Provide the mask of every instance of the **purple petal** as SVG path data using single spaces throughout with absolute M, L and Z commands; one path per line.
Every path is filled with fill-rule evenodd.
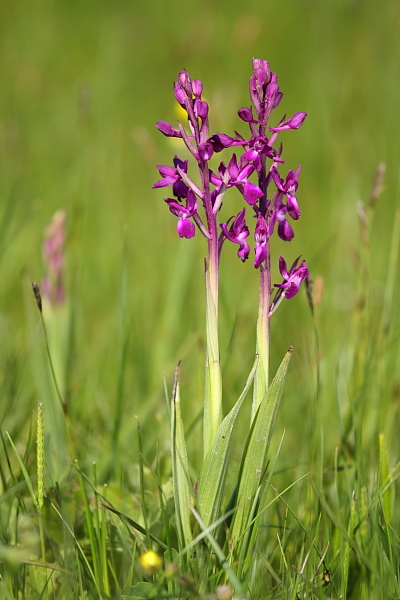
M 244 107 L 238 110 L 238 116 L 245 122 L 253 122 L 253 117 L 251 109 L 246 107 Z
M 196 79 L 195 79 L 193 80 L 192 81 L 192 85 L 193 93 L 196 98 L 200 98 L 201 95 L 203 90 L 203 85 L 201 81 Z
M 231 158 L 228 165 L 228 172 L 231 179 L 236 180 L 238 177 L 239 173 L 239 169 L 238 167 L 236 154 L 234 153 Z
M 153 183 L 152 189 L 163 188 L 161 187 L 166 187 L 173 184 L 177 179 L 176 175 L 175 177 L 166 177 L 160 180 L 158 180 L 154 185 Z
M 172 125 L 165 121 L 157 121 L 156 126 L 159 130 L 163 134 L 168 137 L 181 137 L 180 131 L 172 127 Z
M 279 175 L 279 173 L 276 167 L 274 166 L 273 166 L 270 171 L 270 173 L 275 184 L 278 189 L 283 192 L 285 191 L 283 186 L 283 182 Z
M 186 198 L 188 193 L 189 187 L 180 179 L 173 183 L 172 188 L 173 195 L 177 197 L 178 198 Z
M 248 181 L 246 181 L 243 194 L 245 200 L 248 204 L 253 205 L 257 200 L 263 196 L 263 193 L 261 189 L 256 185 Z
M 305 119 L 307 115 L 307 113 L 303 112 L 296 112 L 287 122 L 291 129 L 297 129 L 301 126 Z
M 253 263 L 255 268 L 258 268 L 265 260 L 267 256 L 266 247 L 264 244 L 260 244 L 255 247 L 255 253 L 256 255 L 254 263 Z
M 250 248 L 247 242 L 243 242 L 241 245 L 241 246 L 237 253 L 238 257 L 244 262 L 249 257 L 250 249 Z
M 223 134 L 214 134 L 209 140 L 209 141 L 213 146 L 215 152 L 219 152 L 226 148 L 231 146 L 235 144 L 236 140 L 233 138 L 227 135 Z
M 209 107 L 207 102 L 202 100 L 196 99 L 194 103 L 194 112 L 195 116 L 200 118 L 204 120 L 208 117 Z
M 283 95 L 283 93 L 282 92 L 278 92 L 275 97 L 272 107 L 272 109 L 275 109 L 279 104 L 282 99 Z
M 174 96 L 178 103 L 182 105 L 184 105 L 186 99 L 186 95 L 184 90 L 178 81 L 174 85 Z
M 286 219 L 283 219 L 285 220 L 279 222 L 278 227 L 278 234 L 281 239 L 285 241 L 290 241 L 293 239 L 294 235 L 293 229 Z
M 178 81 L 181 86 L 186 93 L 189 98 L 191 98 L 193 93 L 193 90 L 190 77 L 187 71 L 185 70 L 181 72 L 180 72 L 178 77 Z
M 206 161 L 210 159 L 212 156 L 214 151 L 213 146 L 211 143 L 207 142 L 204 144 L 200 145 L 198 149 L 199 153 L 199 156 L 202 161 Z
M 297 201 L 297 200 L 295 196 L 288 195 L 287 198 L 287 211 L 290 216 L 293 220 L 297 220 L 300 216 L 301 215 Z
M 220 226 L 222 230 L 225 237 L 230 241 L 234 243 L 236 243 L 236 237 L 229 232 L 228 228 L 227 223 L 222 223 L 224 224 L 220 224 Z
M 187 173 L 188 165 L 188 160 L 181 160 L 179 157 L 175 156 L 173 160 L 173 161 L 175 168 L 179 168 L 186 173 Z
M 191 221 L 184 217 L 183 217 L 179 219 L 177 226 L 178 233 L 181 238 L 185 238 L 189 239 L 195 236 L 195 226 Z
M 281 275 L 285 281 L 288 281 L 289 278 L 289 274 L 287 270 L 287 265 L 285 259 L 282 257 L 280 257 L 279 260 L 279 270 Z
M 169 209 L 174 216 L 182 217 L 187 214 L 186 213 L 186 209 L 180 204 L 175 200 L 170 198 L 165 198 L 164 200 L 168 205 Z
M 251 149 L 242 155 L 241 158 L 242 161 L 253 161 L 259 158 L 258 153 L 256 150 Z
M 247 230 L 247 233 L 246 238 L 248 234 L 248 229 L 246 225 L 245 216 L 246 209 L 244 207 L 238 214 L 235 219 L 233 224 L 232 225 L 231 229 L 233 233 L 236 237 L 240 235 L 243 231 L 243 230 Z
M 238 174 L 237 178 L 241 180 L 245 180 L 246 179 L 254 172 L 255 168 L 253 164 L 249 163 L 243 167 Z
M 197 211 L 198 206 L 196 197 L 193 191 L 189 189 L 186 202 L 186 208 L 188 216 L 194 216 L 194 215 Z

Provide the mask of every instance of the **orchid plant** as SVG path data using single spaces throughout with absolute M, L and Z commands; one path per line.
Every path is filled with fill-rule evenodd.
M 194 535 L 190 517 L 193 512 L 201 529 L 216 528 L 221 522 L 221 508 L 226 473 L 237 415 L 246 394 L 254 379 L 251 424 L 240 471 L 238 485 L 229 505 L 233 512 L 224 519 L 229 526 L 229 553 L 240 561 L 237 573 L 244 574 L 246 557 L 254 540 L 265 477 L 266 456 L 276 417 L 291 350 L 284 359 L 273 382 L 269 385 L 270 320 L 283 300 L 293 298 L 309 274 L 306 262 L 298 257 L 289 268 L 283 256 L 279 257 L 279 270 L 283 280 L 272 285 L 270 240 L 275 232 L 286 243 L 294 238 L 293 223 L 301 217 L 297 195 L 301 165 L 294 172 L 291 168 L 283 175 L 282 145 L 277 143 L 280 131 L 299 129 L 307 116 L 305 112 L 298 112 L 288 119 L 284 117 L 274 126 L 268 125 L 272 111 L 278 108 L 283 95 L 279 88 L 277 77 L 265 60 L 253 59 L 253 72 L 249 81 L 250 106 L 238 109 L 238 116 L 250 129 L 244 136 L 236 132 L 234 136 L 209 131 L 209 104 L 202 98 L 203 86 L 201 81 L 191 78 L 185 70 L 180 73 L 174 87 L 175 99 L 187 115 L 187 127 L 178 121 L 177 127 L 160 120 L 156 127 L 166 136 L 180 139 L 192 157 L 200 177 L 200 186 L 189 173 L 189 160 L 175 157 L 172 166 L 158 165 L 160 178 L 152 188 L 171 188 L 171 197 L 164 198 L 169 210 L 177 219 L 177 231 L 180 238 L 192 239 L 198 231 L 207 241 L 207 255 L 205 266 L 206 298 L 206 361 L 203 429 L 203 466 L 196 487 L 195 509 L 191 508 L 190 499 L 193 494 L 189 481 L 185 443 L 180 413 L 179 381 L 176 375 L 171 411 L 173 474 L 178 527 L 181 549 L 192 543 Z M 222 390 L 218 330 L 218 304 L 219 266 L 225 242 L 237 244 L 237 257 L 244 263 L 250 256 L 250 227 L 254 223 L 254 267 L 259 273 L 259 305 L 257 327 L 256 360 L 243 393 L 229 414 L 223 419 Z M 227 191 L 234 187 L 243 198 L 244 208 L 224 221 L 220 216 L 222 207 L 228 202 Z M 210 159 L 219 152 L 231 153 L 215 170 L 210 169 Z

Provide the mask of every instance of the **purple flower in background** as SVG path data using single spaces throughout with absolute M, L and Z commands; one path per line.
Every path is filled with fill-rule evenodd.
M 59 210 L 54 215 L 51 222 L 45 229 L 45 239 L 43 245 L 43 255 L 46 268 L 46 275 L 42 282 L 42 295 L 48 299 L 53 306 L 64 303 L 65 297 L 65 293 L 63 280 L 64 276 L 64 269 L 65 253 L 64 249 L 65 233 L 65 224 L 66 214 L 64 210 Z
M 279 269 L 285 283 L 277 284 L 274 286 L 283 290 L 283 296 L 288 299 L 289 299 L 295 296 L 299 290 L 301 284 L 307 277 L 310 274 L 304 259 L 298 268 L 297 265 L 300 257 L 297 258 L 288 272 L 286 262 L 283 257 L 280 257 L 279 262 Z
M 240 259 L 244 262 L 248 257 L 250 252 L 250 248 L 247 242 L 245 241 L 249 234 L 249 230 L 246 224 L 245 217 L 245 207 L 238 214 L 232 224 L 229 231 L 226 223 L 220 225 L 224 235 L 227 239 L 234 243 L 239 244 L 240 247 L 237 254 Z
M 171 212 L 172 213 L 179 218 L 177 226 L 177 230 L 180 237 L 189 239 L 195 236 L 195 225 L 188 219 L 196 215 L 198 206 L 196 197 L 193 191 L 189 190 L 187 194 L 186 208 L 174 199 L 166 198 L 165 201 L 168 205 Z

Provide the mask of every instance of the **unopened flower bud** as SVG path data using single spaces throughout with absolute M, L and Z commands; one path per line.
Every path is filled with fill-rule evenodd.
M 157 121 L 156 126 L 159 130 L 163 134 L 168 137 L 181 137 L 180 131 L 172 127 L 172 125 L 165 121 Z
M 193 90 L 190 77 L 186 70 L 185 70 L 181 72 L 180 72 L 178 77 L 178 81 L 181 86 L 185 92 L 186 92 L 187 96 L 191 98 L 193 94 Z
M 202 93 L 203 87 L 202 81 L 195 79 L 193 80 L 192 81 L 192 86 L 193 94 L 196 98 L 200 98 Z
M 243 107 L 238 110 L 238 115 L 243 121 L 248 122 L 253 122 L 253 117 L 251 109 L 247 108 L 248 107 Z

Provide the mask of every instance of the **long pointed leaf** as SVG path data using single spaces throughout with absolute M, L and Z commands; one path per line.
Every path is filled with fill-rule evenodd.
M 246 445 L 239 474 L 237 504 L 237 509 L 234 517 L 231 535 L 234 545 L 238 543 L 249 522 L 253 518 L 252 509 L 266 463 L 268 449 L 275 426 L 288 367 L 292 351 L 290 347 L 281 364 L 265 396 L 260 405 L 253 421 Z
M 192 541 L 192 534 L 190 524 L 190 483 L 187 454 L 181 413 L 179 379 L 179 364 L 175 372 L 174 387 L 172 396 L 171 411 L 171 430 L 172 452 L 172 470 L 176 518 L 180 547 L 183 548 Z
M 244 390 L 236 403 L 229 413 L 224 419 L 219 427 L 210 449 L 207 454 L 202 467 L 198 487 L 198 508 L 204 523 L 207 526 L 218 518 L 221 504 L 226 477 L 238 415 L 244 399 L 252 383 L 258 362 L 257 358 L 247 380 Z

